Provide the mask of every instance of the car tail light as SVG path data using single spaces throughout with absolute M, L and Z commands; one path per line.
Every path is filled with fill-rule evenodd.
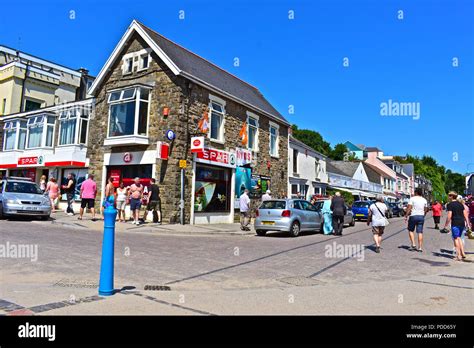
M 256 213 L 256 217 L 259 217 L 259 211 L 257 208 Z
M 290 217 L 291 215 L 291 211 L 289 210 L 284 210 L 281 215 L 283 217 Z

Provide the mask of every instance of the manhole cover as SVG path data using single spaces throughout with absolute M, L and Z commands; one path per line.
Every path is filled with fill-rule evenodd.
M 57 282 L 57 283 L 53 284 L 53 286 L 65 287 L 78 288 L 98 288 L 98 283 L 97 285 L 96 281 L 86 280 L 63 279 L 62 279 Z
M 144 290 L 161 291 L 169 291 L 171 290 L 170 287 L 161 285 L 145 285 Z
M 323 282 L 317 280 L 302 276 L 296 276 L 294 277 L 288 277 L 277 279 L 280 281 L 291 285 L 300 286 L 310 286 L 319 285 Z

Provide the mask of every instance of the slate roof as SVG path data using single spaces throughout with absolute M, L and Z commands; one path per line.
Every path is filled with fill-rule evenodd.
M 149 36 L 164 52 L 178 68 L 187 74 L 203 81 L 216 88 L 226 92 L 268 113 L 287 124 L 289 124 L 287 120 L 268 102 L 258 89 L 245 82 L 194 53 L 175 43 L 156 32 L 150 28 L 137 21 L 137 22 Z
M 360 162 L 335 161 L 328 161 L 326 164 L 326 170 L 333 173 L 350 177 L 353 177 L 358 167 Z M 330 166 L 332 170 L 329 169 L 328 165 Z
M 324 158 L 328 157 L 317 151 L 313 148 L 299 140 L 290 135 L 289 138 L 290 143 L 293 143 L 299 146 L 309 150 L 319 155 Z
M 411 163 L 407 163 L 409 164 L 402 164 L 403 169 L 404 173 L 411 177 L 414 173 L 414 165 Z
M 370 182 L 376 183 L 379 184 L 381 183 L 380 176 L 384 174 L 378 170 L 378 168 L 369 164 L 365 162 L 363 162 L 363 165 L 368 178 Z
M 383 150 L 378 149 L 380 148 L 374 147 L 367 147 L 366 146 L 365 151 L 370 152 L 380 152 Z

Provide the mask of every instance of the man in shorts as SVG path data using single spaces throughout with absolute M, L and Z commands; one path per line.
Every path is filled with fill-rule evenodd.
M 78 220 L 82 220 L 85 207 L 88 208 L 92 214 L 92 221 L 96 221 L 95 216 L 95 209 L 94 207 L 97 190 L 96 182 L 94 180 L 94 175 L 89 173 L 88 179 L 83 182 L 80 190 L 81 206 L 79 215 Z
M 382 238 L 386 224 L 386 213 L 388 209 L 386 205 L 382 196 L 376 198 L 376 202 L 370 205 L 368 214 L 367 225 L 371 224 L 372 226 L 373 237 L 376 247 L 375 252 L 380 253 Z
M 147 198 L 147 207 L 144 218 L 144 222 L 146 220 L 146 216 L 149 211 L 152 211 L 153 217 L 153 223 L 160 224 L 161 224 L 161 206 L 160 189 L 158 185 L 157 186 L 156 181 L 153 177 L 150 181 L 151 182 L 150 191 Z
M 140 182 L 140 178 L 136 177 L 134 180 L 134 184 L 131 185 L 129 190 L 130 204 L 130 211 L 131 209 L 133 219 L 132 224 L 140 225 L 139 218 L 139 212 L 141 207 L 141 203 L 143 198 L 143 192 L 144 188 L 143 186 Z
M 405 218 L 406 223 L 408 219 L 408 228 L 411 245 L 409 248 L 410 251 L 414 251 L 423 252 L 423 227 L 426 213 L 429 211 L 427 200 L 422 196 L 422 192 L 421 188 L 415 188 L 415 196 L 410 199 L 408 203 Z M 415 228 L 418 235 L 418 248 L 416 247 L 415 240 Z
M 447 206 L 448 215 L 445 224 L 445 229 L 451 223 L 451 229 L 454 246 L 456 250 L 456 255 L 454 258 L 455 261 L 461 261 L 467 258 L 464 250 L 464 246 L 461 239 L 464 229 L 470 228 L 470 223 L 468 213 L 463 204 L 457 200 L 457 192 L 449 192 L 448 196 L 450 201 Z

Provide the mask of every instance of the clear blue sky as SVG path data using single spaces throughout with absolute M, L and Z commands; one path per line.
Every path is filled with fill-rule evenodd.
M 474 171 L 474 87 L 474 51 L 474 0 L 389 0 L 261 1 L 241 0 L 227 1 L 85 1 L 44 1 L 7 1 L 2 4 L 2 23 L 0 27 L 0 43 L 74 68 L 87 67 L 93 74 L 97 74 L 130 22 L 135 18 L 169 38 L 202 56 L 259 88 L 281 113 L 301 128 L 310 128 L 319 132 L 333 145 L 347 140 L 381 148 L 387 154 L 432 155 L 440 164 L 459 172 Z M 389 100 L 420 103 L 420 120 L 409 117 L 384 117 L 380 115 L 380 104 Z M 453 56 L 460 60 L 457 69 L 452 66 Z M 294 105 L 295 114 L 288 114 L 288 105 Z M 287 19 L 289 10 L 294 10 L 294 20 Z M 343 67 L 343 57 L 349 58 L 349 67 Z M 233 66 L 235 56 L 240 59 L 240 67 Z M 179 10 L 184 10 L 185 20 L 179 20 Z M 403 21 L 397 18 L 399 9 L 403 11 Z M 75 11 L 75 19 L 70 19 L 70 10 Z

